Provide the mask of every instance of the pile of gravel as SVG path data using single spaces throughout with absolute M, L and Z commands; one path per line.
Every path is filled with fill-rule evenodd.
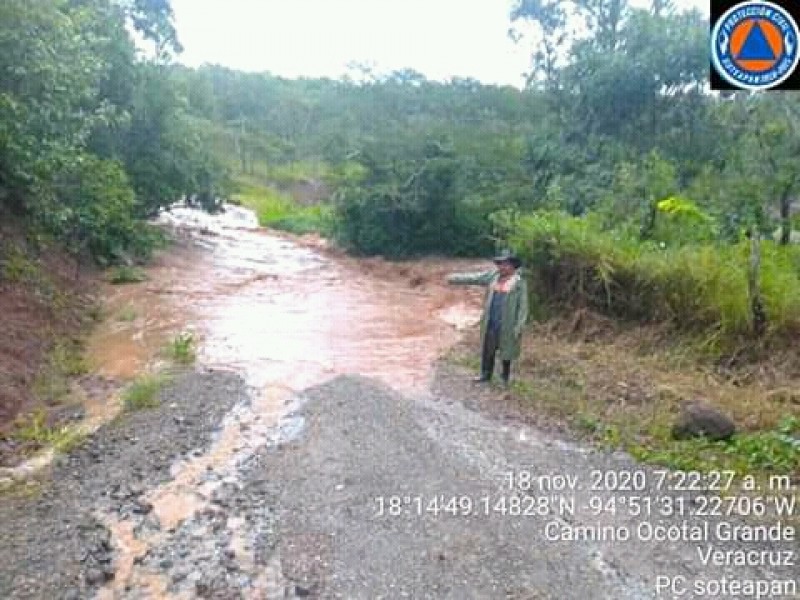
M 125 414 L 96 432 L 85 444 L 68 455 L 57 458 L 38 494 L 26 497 L 15 494 L 0 495 L 0 545 L 3 549 L 4 564 L 0 574 L 0 598 L 86 598 L 94 588 L 114 578 L 113 555 L 109 533 L 93 515 L 115 513 L 122 518 L 146 518 L 152 508 L 141 498 L 148 490 L 170 479 L 170 467 L 176 461 L 208 447 L 225 414 L 236 404 L 248 401 L 246 386 L 241 378 L 231 373 L 210 371 L 183 373 L 160 392 L 160 404 L 157 408 Z M 159 525 L 151 517 L 147 522 L 155 528 Z

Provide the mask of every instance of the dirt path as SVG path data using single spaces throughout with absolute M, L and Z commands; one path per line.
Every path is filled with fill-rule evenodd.
M 561 442 L 534 429 L 473 410 L 475 394 L 490 395 L 465 384 L 469 372 L 435 362 L 476 317 L 481 291 L 446 288 L 444 273 L 475 265 L 467 262 L 439 261 L 401 265 L 352 260 L 258 231 L 221 227 L 211 236 L 198 234 L 195 222 L 191 239 L 203 249 L 188 247 L 151 271 L 151 281 L 114 299 L 114 311 L 132 305 L 138 318 L 99 330 L 93 346 L 106 376 L 121 377 L 131 368 L 125 357 L 135 357 L 135 371 L 158 362 L 158 350 L 176 329 L 193 329 L 201 338 L 200 364 L 163 391 L 159 408 L 127 415 L 102 427 L 82 449 L 58 461 L 38 498 L 0 497 L 1 543 L 9 557 L 0 573 L 1 598 L 524 598 L 788 597 L 798 583 L 795 528 L 772 528 L 774 541 L 748 543 L 749 530 L 740 529 L 732 541 L 721 539 L 740 518 L 705 499 L 705 493 L 673 490 L 680 481 L 638 468 L 625 456 L 603 454 Z M 753 505 L 736 507 L 735 512 L 754 513 Z M 624 492 L 608 488 L 627 484 L 634 489 Z M 784 495 L 763 489 L 761 497 Z

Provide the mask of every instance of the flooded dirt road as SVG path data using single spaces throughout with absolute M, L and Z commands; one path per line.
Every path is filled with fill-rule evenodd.
M 458 339 L 459 331 L 478 321 L 480 291 L 447 287 L 443 279 L 451 270 L 486 267 L 474 261 L 430 260 L 403 265 L 378 259 L 354 260 L 336 252 L 328 252 L 319 240 L 299 241 L 262 230 L 243 217 L 199 219 L 192 211 L 176 209 L 171 221 L 183 235 L 184 243 L 158 258 L 148 270 L 148 282 L 129 286 L 106 286 L 108 320 L 90 339 L 90 357 L 99 373 L 118 379 L 130 379 L 148 367 L 158 367 L 164 347 L 179 331 L 192 331 L 200 337 L 200 362 L 205 365 L 226 366 L 241 372 L 252 387 L 262 393 L 272 385 L 299 390 L 333 375 L 354 372 L 392 382 L 393 386 L 409 389 L 425 387 L 434 360 Z
M 458 339 L 459 330 L 478 321 L 480 291 L 448 288 L 443 281 L 448 271 L 476 266 L 474 261 L 431 261 L 405 266 L 375 260 L 360 262 L 307 245 L 258 229 L 247 212 L 232 207 L 225 216 L 209 217 L 183 208 L 161 218 L 181 233 L 188 245 L 161 257 L 148 272 L 148 282 L 126 287 L 108 287 L 108 313 L 129 316 L 127 321 L 111 318 L 90 340 L 91 360 L 104 376 L 127 380 L 148 368 L 156 369 L 164 363 L 163 349 L 178 332 L 189 331 L 199 340 L 199 364 L 242 374 L 250 390 L 251 402 L 231 413 L 209 452 L 174 466 L 174 480 L 146 495 L 161 528 L 149 538 L 134 535 L 132 523 L 98 515 L 111 529 L 119 549 L 115 581 L 99 597 L 115 597 L 127 587 L 163 596 L 166 584 L 148 570 L 134 568 L 134 562 L 164 540 L 164 533 L 206 508 L 221 479 L 236 480 L 238 465 L 266 442 L 281 417 L 290 410 L 289 401 L 303 390 L 340 374 L 353 373 L 376 378 L 397 389 L 418 393 L 428 386 L 433 363 Z M 211 470 L 221 475 L 212 483 L 205 478 Z M 116 405 L 113 401 L 105 407 L 112 412 Z
M 759 592 L 739 597 L 788 597 L 797 586 L 795 526 L 774 522 L 778 536 L 754 543 L 746 535 L 725 539 L 726 526 L 742 525 L 741 514 L 705 515 L 695 509 L 698 494 L 657 485 L 658 476 L 621 453 L 609 454 L 564 442 L 512 420 L 503 420 L 474 411 L 474 396 L 494 393 L 468 383 L 468 370 L 436 361 L 478 318 L 482 290 L 445 286 L 445 273 L 484 266 L 480 262 L 431 260 L 402 264 L 348 258 L 314 239 L 298 240 L 257 229 L 249 213 L 233 210 L 221 218 L 178 210 L 169 220 L 184 240 L 149 268 L 147 282 L 108 289 L 107 320 L 90 342 L 91 359 L 100 374 L 121 381 L 170 365 L 164 349 L 178 332 L 192 331 L 198 341 L 198 363 L 162 391 L 159 407 L 126 415 L 104 426 L 79 450 L 58 459 L 40 497 L 0 502 L 0 546 L 11 550 L 0 576 L 0 596 L 12 598 L 188 599 L 379 598 L 649 599 L 673 597 L 676 590 L 687 590 L 683 597 L 729 597 L 731 587 Z M 611 483 L 617 475 L 636 472 L 645 482 L 625 499 Z M 97 420 L 111 420 L 120 404 L 112 398 L 92 409 Z

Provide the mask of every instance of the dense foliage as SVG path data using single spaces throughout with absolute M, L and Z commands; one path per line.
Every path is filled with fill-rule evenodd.
M 749 335 L 752 327 L 748 285 L 750 246 L 748 241 L 723 245 L 713 243 L 668 245 L 625 238 L 603 229 L 596 214 L 578 219 L 562 213 L 542 212 L 518 218 L 509 237 L 529 266 L 535 292 L 552 307 L 567 308 L 588 307 L 621 319 L 649 322 L 667 322 L 682 330 L 704 332 L 706 341 L 717 349 L 726 342 Z M 800 333 L 800 247 L 781 248 L 773 242 L 765 242 L 762 248 L 761 286 L 771 334 L 789 338 Z
M 148 235 L 139 218 L 187 195 L 215 199 L 222 181 L 222 168 L 201 141 L 201 131 L 194 127 L 186 111 L 186 103 L 167 63 L 171 51 L 178 48 L 169 3 L 161 1 L 112 2 L 108 0 L 7 0 L 0 5 L 0 212 L 24 219 L 34 230 L 60 238 L 76 253 L 88 251 L 98 260 L 114 260 L 146 250 Z M 128 25 L 156 44 L 156 61 L 139 58 Z
M 711 219 L 700 227 L 672 228 L 678 242 L 712 238 L 736 242 L 747 227 L 756 226 L 771 236 L 787 211 L 797 185 L 797 99 L 777 93 L 712 95 L 707 92 L 707 20 L 697 12 L 677 13 L 660 4 L 647 11 L 616 2 L 576 3 L 568 12 L 586 17 L 588 34 L 576 38 L 566 26 L 573 21 L 560 14 L 568 3 L 521 2 L 512 17 L 537 24 L 543 49 L 536 53 L 528 90 L 482 85 L 473 80 L 430 81 L 410 69 L 382 75 L 370 73 L 362 81 L 288 80 L 266 74 L 247 74 L 209 65 L 196 70 L 180 69 L 193 115 L 210 123 L 218 154 L 243 175 L 286 188 L 293 182 L 274 178 L 276 165 L 320 164 L 340 208 L 340 239 L 359 251 L 372 253 L 459 252 L 482 249 L 493 234 L 488 216 L 499 209 L 562 209 L 574 215 L 601 211 L 607 224 L 621 226 L 647 240 L 656 234 L 659 202 L 673 197 L 684 198 Z M 449 235 L 433 248 L 421 221 L 444 231 L 460 231 L 474 238 L 451 243 Z M 556 42 L 569 50 L 547 60 L 547 46 Z M 358 177 L 334 177 L 354 166 Z M 316 177 L 308 171 L 296 174 L 298 179 Z
M 212 126 L 215 148 L 250 191 L 259 184 L 272 189 L 263 195 L 290 195 L 299 182 L 324 181 L 334 216 L 324 225 L 343 245 L 358 253 L 402 256 L 433 253 L 486 255 L 498 245 L 513 243 L 528 259 L 542 305 L 561 307 L 585 304 L 621 318 L 664 321 L 731 339 L 747 333 L 789 335 L 800 322 L 800 308 L 795 302 L 798 272 L 797 251 L 759 239 L 788 243 L 791 237 L 792 201 L 798 189 L 800 136 L 796 126 L 800 100 L 784 94 L 708 93 L 707 20 L 697 11 L 677 12 L 664 2 L 639 10 L 617 0 L 558 2 L 520 0 L 511 16 L 513 24 L 527 24 L 537 48 L 527 90 L 483 85 L 471 80 L 431 81 L 411 70 L 380 74 L 362 71 L 360 80 L 287 80 L 265 74 L 246 74 L 212 66 L 178 73 L 190 93 L 190 112 Z M 272 202 L 268 224 L 298 222 L 280 217 Z

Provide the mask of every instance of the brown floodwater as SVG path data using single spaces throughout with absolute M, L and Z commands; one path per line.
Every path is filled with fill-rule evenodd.
M 148 279 L 144 283 L 108 287 L 105 294 L 107 319 L 89 341 L 90 360 L 98 373 L 121 382 L 166 364 L 165 347 L 180 332 L 191 331 L 198 341 L 198 364 L 240 372 L 251 390 L 252 404 L 232 410 L 208 453 L 173 466 L 173 480 L 147 494 L 161 525 L 161 532 L 136 538 L 129 523 L 108 515 L 99 515 L 112 530 L 117 552 L 115 581 L 97 596 L 101 598 L 119 598 L 125 588 L 137 590 L 137 597 L 154 598 L 178 597 L 167 593 L 167 582 L 134 562 L 169 530 L 205 507 L 215 486 L 201 477 L 209 468 L 235 479 L 237 462 L 261 446 L 286 412 L 292 394 L 339 375 L 356 373 L 381 380 L 395 389 L 412 393 L 426 389 L 434 361 L 457 341 L 462 329 L 475 323 L 480 315 L 480 289 L 447 286 L 444 279 L 447 272 L 485 267 L 472 261 L 431 260 L 392 264 L 380 259 L 356 260 L 326 249 L 318 240 L 313 243 L 255 228 L 252 216 L 234 208 L 233 213 L 217 219 L 185 210 L 177 211 L 170 224 L 179 228 L 184 241 L 159 257 L 147 270 Z M 120 407 L 117 397 L 89 408 L 95 418 L 110 418 Z M 237 556 L 248 557 L 232 520 Z M 262 581 L 252 589 L 253 597 L 261 597 L 269 581 Z

